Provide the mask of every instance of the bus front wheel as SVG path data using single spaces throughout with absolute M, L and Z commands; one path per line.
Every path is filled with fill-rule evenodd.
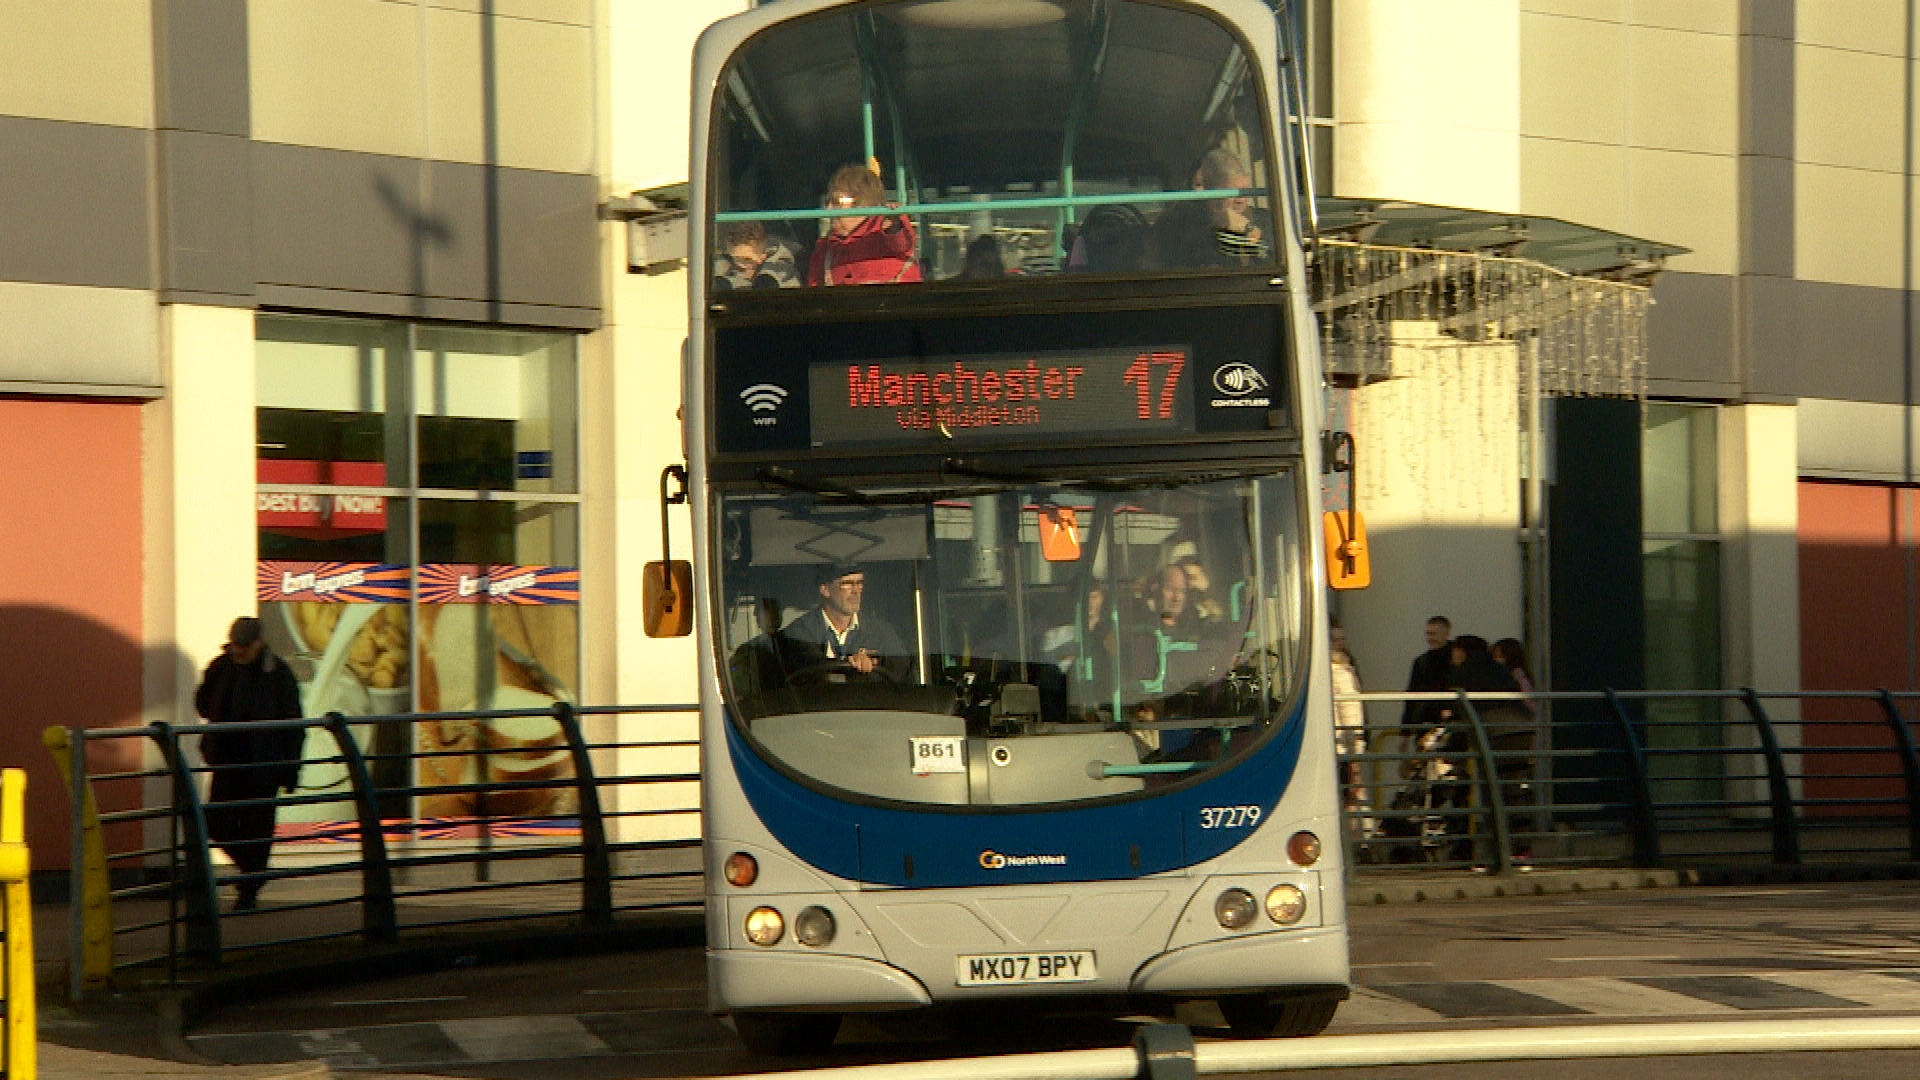
M 1339 1004 L 1339 999 L 1314 997 L 1278 1001 L 1258 996 L 1235 996 L 1218 999 L 1217 1004 L 1235 1038 L 1304 1037 L 1318 1034 L 1330 1024 Z
M 836 1013 L 755 1013 L 743 1012 L 730 1015 L 736 1032 L 749 1052 L 760 1056 L 807 1055 L 823 1053 L 831 1047 L 837 1036 L 842 1017 Z

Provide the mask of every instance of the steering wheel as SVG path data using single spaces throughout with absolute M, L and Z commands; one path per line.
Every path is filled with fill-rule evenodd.
M 807 685 L 825 683 L 834 675 L 840 675 L 855 679 L 876 679 L 890 684 L 897 682 L 895 674 L 877 659 L 871 672 L 862 672 L 847 659 L 837 658 L 807 665 L 789 673 L 787 677 L 789 683 L 795 685 Z

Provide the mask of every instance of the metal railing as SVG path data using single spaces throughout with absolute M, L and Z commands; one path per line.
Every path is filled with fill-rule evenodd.
M 73 810 L 69 991 L 76 997 L 119 972 L 177 980 L 182 970 L 272 946 L 386 945 L 448 928 L 553 922 L 592 930 L 638 912 L 699 908 L 698 754 L 689 705 L 577 708 L 562 704 L 549 711 L 409 715 L 47 732 L 68 777 Z M 1349 755 L 1343 838 L 1360 872 L 1753 863 L 1798 865 L 1920 863 L 1920 735 L 1908 717 L 1919 693 L 1771 693 L 1745 690 L 1705 692 L 1363 694 L 1344 699 L 1396 714 L 1368 720 L 1365 751 Z M 305 766 L 338 769 L 338 788 L 210 800 L 216 777 L 248 766 L 204 764 L 199 745 L 209 732 L 264 733 L 306 730 Z M 320 819 L 300 836 L 279 835 L 270 868 L 247 871 L 224 862 L 215 835 L 236 812 L 270 805 L 282 819 Z M 620 716 L 687 716 L 683 738 L 613 739 Z M 557 733 L 530 746 L 499 735 L 533 717 Z M 221 894 L 266 886 L 261 907 L 234 911 Z M 1403 734 L 1399 710 L 1409 701 L 1420 710 Z M 437 802 L 462 808 L 449 816 L 430 809 Z M 446 761 L 467 771 L 448 779 Z
M 1742 690 L 1689 692 L 1375 693 L 1341 696 L 1336 700 L 1413 707 L 1389 724 L 1371 718 L 1364 727 L 1365 751 L 1343 755 L 1343 832 L 1353 866 L 1509 870 L 1542 867 L 1768 863 L 1799 866 L 1920 862 L 1920 736 L 1907 715 L 1920 693 L 1765 692 Z
M 24 833 L 26 773 L 17 767 L 0 770 L 0 1080 L 33 1080 L 36 1073 L 36 998 L 30 892 L 29 888 L 30 856 Z
M 67 773 L 76 824 L 71 871 L 69 994 L 78 999 L 119 972 L 178 981 L 183 968 L 215 966 L 237 953 L 271 947 L 391 944 L 449 928 L 547 921 L 588 929 L 612 926 L 620 915 L 699 907 L 698 744 L 695 738 L 615 739 L 618 716 L 695 713 L 691 704 L 580 708 L 559 702 L 553 709 L 308 719 L 249 723 L 48 731 L 46 740 Z M 293 730 L 303 731 L 299 759 L 207 765 L 200 744 L 209 735 L 242 740 Z M 286 793 L 273 787 L 275 769 L 337 770 L 338 783 Z M 281 828 L 266 841 L 257 821 L 263 808 L 278 816 Z

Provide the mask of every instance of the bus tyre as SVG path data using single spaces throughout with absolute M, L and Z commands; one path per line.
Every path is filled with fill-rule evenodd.
M 831 1047 L 837 1036 L 842 1017 L 836 1013 L 735 1013 L 730 1016 L 742 1042 L 750 1053 L 763 1056 L 809 1055 L 823 1053 Z
M 1258 996 L 1236 996 L 1220 998 L 1217 1004 L 1235 1038 L 1302 1037 L 1318 1034 L 1329 1025 L 1340 1002 L 1336 999 L 1315 997 L 1284 1001 L 1276 1001 Z

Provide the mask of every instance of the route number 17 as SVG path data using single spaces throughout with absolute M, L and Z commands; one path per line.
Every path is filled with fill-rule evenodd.
M 1124 383 L 1135 388 L 1138 420 L 1157 419 L 1172 419 L 1176 388 L 1186 362 L 1185 354 L 1178 352 L 1142 352 L 1124 371 Z M 1156 410 L 1152 385 L 1153 375 L 1157 371 L 1163 372 Z

